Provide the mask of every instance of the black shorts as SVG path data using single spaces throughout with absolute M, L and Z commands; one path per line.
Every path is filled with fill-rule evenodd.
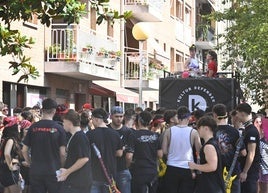
M 0 170 L 0 180 L 1 184 L 5 187 L 8 187 L 15 184 L 18 184 L 19 178 L 19 171 L 13 171 L 11 172 L 8 167 L 7 164 L 3 164 L 5 165 L 1 165 Z

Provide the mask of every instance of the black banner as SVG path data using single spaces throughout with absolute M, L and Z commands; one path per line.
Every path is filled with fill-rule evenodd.
M 236 79 L 222 78 L 213 79 L 215 78 L 186 79 L 182 79 L 165 78 L 160 79 L 159 90 L 159 97 L 160 107 L 165 107 L 169 109 L 176 109 L 180 106 L 187 106 L 191 112 L 197 109 L 205 110 L 210 109 L 217 103 L 222 103 L 226 105 L 229 111 L 235 108 L 238 98 L 236 97 L 237 85 L 238 85 L 235 80 Z

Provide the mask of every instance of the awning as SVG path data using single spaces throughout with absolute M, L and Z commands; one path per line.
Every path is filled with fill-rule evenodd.
M 116 85 L 106 84 L 102 82 L 95 82 L 91 85 L 90 89 L 90 93 L 94 93 L 95 95 L 108 96 L 112 97 L 116 97 L 116 101 L 127 103 L 129 103 L 138 104 L 139 100 L 139 95 L 136 93 L 129 90 Z

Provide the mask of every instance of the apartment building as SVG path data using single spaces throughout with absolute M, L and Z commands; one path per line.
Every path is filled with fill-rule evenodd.
M 143 79 L 142 83 L 143 97 L 143 107 L 157 108 L 158 98 L 159 78 L 164 77 L 163 69 L 172 73 L 183 70 L 184 62 L 189 56 L 189 46 L 195 42 L 195 0 L 146 0 L 125 0 L 125 10 L 131 10 L 133 13 L 133 17 L 126 23 L 125 50 L 125 76 L 124 87 L 137 91 L 139 88 L 139 63 L 140 57 L 138 52 L 139 46 L 138 41 L 133 38 L 132 29 L 135 24 L 143 21 L 149 30 L 149 37 L 144 44 L 145 56 L 145 60 L 143 68 Z
M 67 25 L 60 19 L 52 19 L 52 25 L 48 28 L 40 24 L 37 20 L 23 23 L 17 22 L 13 24 L 14 28 L 21 30 L 25 34 L 33 37 L 36 42 L 32 49 L 25 51 L 32 59 L 32 64 L 37 65 L 40 75 L 35 81 L 30 79 L 28 83 L 17 83 L 18 76 L 13 76 L 9 73 L 4 73 L 0 78 L 1 82 L 2 100 L 12 108 L 35 105 L 45 97 L 51 97 L 56 99 L 58 103 L 62 103 L 79 110 L 84 102 L 90 102 L 96 107 L 103 107 L 108 111 L 112 105 L 121 104 L 126 108 L 133 107 L 138 104 L 139 58 L 139 45 L 132 35 L 132 27 L 139 22 L 146 22 L 150 30 L 150 36 L 144 45 L 144 58 L 142 87 L 143 91 L 143 107 L 157 108 L 158 100 L 158 79 L 163 76 L 163 70 L 174 72 L 182 70 L 184 62 L 188 57 L 188 47 L 195 42 L 195 31 L 196 7 L 195 0 L 120 0 L 111 0 L 110 6 L 118 10 L 122 9 L 133 11 L 133 17 L 120 26 L 120 21 L 116 21 L 113 26 L 108 22 L 103 22 L 100 26 L 96 25 L 96 11 L 87 5 L 89 12 L 83 16 L 79 25 Z M 1 57 L 1 72 L 8 72 L 8 62 L 12 57 Z

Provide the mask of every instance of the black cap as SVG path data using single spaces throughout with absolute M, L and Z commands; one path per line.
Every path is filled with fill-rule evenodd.
M 57 102 L 54 100 L 50 98 L 46 98 L 48 99 L 43 100 L 42 104 L 42 108 L 45 109 L 56 109 L 57 107 Z
M 196 51 L 196 47 L 195 44 L 192 44 L 189 48 L 190 51 L 193 51 L 191 50 Z
M 96 118 L 103 119 L 105 123 L 106 122 L 107 124 L 108 120 L 107 122 L 108 116 L 108 114 L 104 109 L 100 108 L 96 108 L 98 109 L 94 109 L 92 112 L 92 116 Z

